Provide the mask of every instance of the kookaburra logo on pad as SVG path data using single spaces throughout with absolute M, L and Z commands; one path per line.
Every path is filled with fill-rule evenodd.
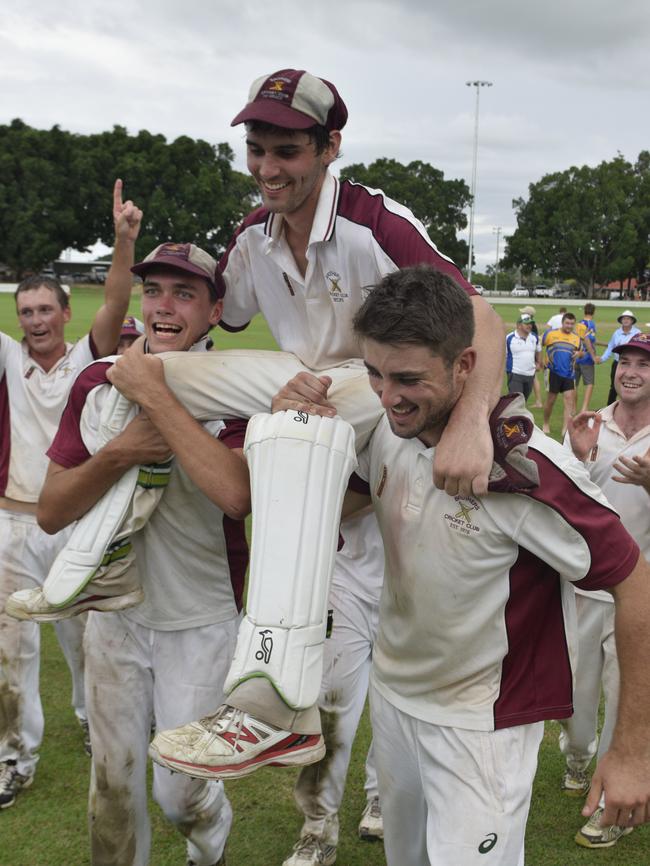
M 256 652 L 255 657 L 257 661 L 262 661 L 266 664 L 268 664 L 270 660 L 273 648 L 272 630 L 266 629 L 259 633 L 261 640 L 261 649 Z

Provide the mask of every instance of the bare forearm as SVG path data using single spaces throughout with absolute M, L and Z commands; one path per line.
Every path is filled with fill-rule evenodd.
M 156 427 L 189 477 L 204 494 L 228 516 L 234 519 L 244 519 L 250 511 L 250 485 L 247 465 L 240 451 L 232 449 L 206 431 L 185 409 L 167 389 L 164 398 L 147 399 L 143 408 L 151 421 Z
M 104 291 L 104 304 L 97 313 L 92 328 L 93 337 L 100 355 L 107 355 L 113 352 L 117 345 L 123 320 L 127 313 L 132 289 L 132 275 L 130 269 L 134 262 L 135 250 L 135 243 L 129 239 L 116 237 L 111 266 L 107 275 Z
M 648 747 L 647 732 L 650 728 L 650 669 L 647 663 L 650 651 L 650 567 L 641 555 L 634 571 L 614 592 L 616 607 L 616 620 L 615 631 L 617 651 L 621 675 L 621 682 L 617 722 L 610 749 L 630 755 L 646 754 Z
M 47 477 L 38 501 L 37 520 L 42 529 L 49 534 L 54 534 L 78 519 L 93 507 L 99 500 L 122 476 L 132 463 L 107 446 L 79 466 L 67 469 L 51 462 Z

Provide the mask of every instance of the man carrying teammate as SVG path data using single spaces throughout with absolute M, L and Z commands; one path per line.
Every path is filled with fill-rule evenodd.
M 573 453 L 584 463 L 592 480 L 597 483 L 620 515 L 622 522 L 639 546 L 646 559 L 650 557 L 650 521 L 647 516 L 650 498 L 650 335 L 639 333 L 620 349 L 615 378 L 618 400 L 599 412 L 584 412 L 570 420 L 568 432 Z M 576 588 L 579 645 L 574 698 L 574 715 L 564 721 L 560 739 L 560 747 L 567 761 L 562 790 L 570 796 L 582 796 L 588 791 L 590 783 L 586 771 L 597 750 L 599 760 L 609 750 L 617 713 L 619 685 L 619 673 L 616 649 L 613 599 L 608 592 L 586 593 Z M 574 837 L 579 845 L 595 849 L 613 847 L 622 836 L 632 831 L 630 827 L 601 824 L 604 801 Z M 597 731 L 601 686 L 605 699 L 605 717 L 599 743 Z
M 50 466 L 39 504 L 39 522 L 52 532 L 81 517 L 133 467 L 140 467 L 139 486 L 165 483 L 164 496 L 145 527 L 131 537 L 145 600 L 128 610 L 89 614 L 86 637 L 86 674 L 89 687 L 88 709 L 93 752 L 89 812 L 92 865 L 148 866 L 150 851 L 150 828 L 147 807 L 147 750 L 152 720 L 158 728 L 179 724 L 210 710 L 223 697 L 223 682 L 234 647 L 248 556 L 243 520 L 250 508 L 248 473 L 242 452 L 245 421 L 214 421 L 202 426 L 190 416 L 166 388 L 158 352 L 204 352 L 212 345 L 207 332 L 219 321 L 225 287 L 214 258 L 192 244 L 165 243 L 131 269 L 143 278 L 142 314 L 149 354 L 143 354 L 142 341 L 117 360 L 123 389 L 142 409 L 118 435 L 96 451 L 100 415 L 112 388 L 107 377 L 113 358 L 91 365 L 78 377 L 49 454 Z M 163 811 L 187 839 L 188 866 L 225 863 L 224 850 L 233 814 L 221 782 L 190 779 L 155 768 L 153 794 Z M 166 475 L 160 465 L 143 469 L 143 464 L 164 464 L 172 453 L 175 459 Z M 131 274 L 123 267 L 122 279 L 130 284 Z
M 228 353 L 211 353 L 196 364 L 188 358 L 165 359 L 166 382 L 195 415 L 205 418 L 240 416 L 269 410 L 273 395 L 299 370 L 293 395 L 316 406 L 326 418 L 338 412 L 355 423 L 358 441 L 363 441 L 381 413 L 358 362 L 359 348 L 350 324 L 369 286 L 402 265 L 424 262 L 454 277 L 472 297 L 477 323 L 478 363 L 451 418 L 433 469 L 437 483 L 453 493 L 484 492 L 491 460 L 492 445 L 487 426 L 488 413 L 500 390 L 503 350 L 500 321 L 487 303 L 475 294 L 452 262 L 437 251 L 424 229 L 408 210 L 377 191 L 336 179 L 328 169 L 338 155 L 347 110 L 334 86 L 303 71 L 283 70 L 253 83 L 246 106 L 233 123 L 246 123 L 249 170 L 257 180 L 264 205 L 244 220 L 222 262 L 227 288 L 222 325 L 234 331 L 245 327 L 256 312 L 262 311 L 281 349 L 296 354 L 269 353 L 247 360 L 240 351 L 226 374 Z M 296 701 L 287 701 L 281 673 L 271 674 L 268 662 L 268 624 L 257 622 L 250 614 L 258 583 L 264 584 L 264 549 L 260 551 L 260 567 L 252 563 L 247 617 L 242 626 L 236 659 L 228 679 L 229 703 L 208 719 L 155 738 L 153 753 L 158 761 L 186 772 L 214 777 L 243 775 L 266 763 L 309 763 L 324 754 L 318 715 L 311 712 L 318 693 L 318 682 L 312 675 L 309 690 Z M 280 615 L 272 630 L 278 644 L 297 631 L 291 618 Z M 293 593 L 287 568 L 274 591 Z M 304 516 L 299 511 L 292 519 L 299 535 Z M 305 735 L 301 747 L 289 733 Z M 120 389 L 118 364 L 111 376 Z M 291 742 L 291 756 L 277 744 Z M 325 616 L 328 579 L 323 578 Z M 331 403 L 324 396 L 332 379 Z M 303 583 L 314 576 L 301 573 Z
M 50 445 L 76 375 L 87 363 L 114 350 L 130 298 L 130 287 L 116 281 L 109 272 L 104 290 L 104 303 L 96 314 L 89 334 L 75 344 L 65 343 L 64 330 L 71 317 L 69 298 L 57 280 L 36 275 L 22 280 L 15 293 L 18 320 L 24 336 L 20 343 L 0 333 L 0 612 L 9 595 L 19 588 L 41 586 L 56 555 L 66 541 L 68 532 L 49 538 L 36 524 L 36 504 L 48 464 L 45 453 Z M 19 791 L 32 783 L 45 724 L 39 694 L 39 627 L 34 623 L 19 623 L 2 612 L 0 622 L 0 809 L 12 806 Z M 85 726 L 82 637 L 83 621 L 57 624 L 57 635 L 73 677 L 73 704 L 78 718 Z M 122 183 L 115 183 L 113 202 L 117 257 L 127 254 L 134 242 L 132 232 L 137 210 L 130 201 L 122 203 Z
M 563 447 L 534 428 L 518 397 L 503 397 L 490 417 L 496 452 L 490 487 L 500 495 L 449 495 L 432 484 L 430 468 L 440 436 L 474 364 L 472 310 L 464 293 L 447 277 L 422 267 L 385 276 L 354 319 L 370 381 L 386 412 L 360 458 L 349 509 L 373 502 L 384 541 L 386 569 L 371 682 L 371 707 L 380 794 L 384 808 L 385 847 L 388 866 L 485 866 L 523 864 L 524 831 L 544 720 L 571 715 L 573 625 L 571 584 L 586 590 L 606 589 L 614 595 L 617 611 L 616 630 L 622 676 L 618 720 L 611 747 L 598 766 L 583 814 L 592 814 L 604 792 L 603 823 L 628 827 L 650 820 L 650 697 L 646 664 L 650 610 L 650 567 L 587 472 Z
M 232 123 L 245 123 L 249 170 L 258 183 L 264 206 L 250 215 L 240 227 L 222 261 L 228 291 L 222 325 L 231 330 L 243 329 L 258 311 L 264 315 L 281 349 L 295 353 L 314 373 L 303 372 L 297 381 L 295 397 L 308 400 L 326 414 L 337 411 L 325 396 L 332 366 L 359 355 L 358 343 L 351 329 L 351 321 L 367 290 L 383 275 L 404 265 L 425 262 L 457 279 L 470 295 L 473 291 L 452 263 L 435 249 L 422 226 L 407 209 L 385 197 L 380 191 L 337 180 L 328 169 L 337 157 L 348 112 L 334 85 L 302 71 L 284 70 L 254 81 L 247 104 Z M 266 751 L 282 740 L 295 723 L 294 714 L 305 707 L 290 707 L 278 697 L 277 685 L 263 675 L 250 678 L 249 661 L 243 661 L 230 681 L 235 687 L 228 696 L 228 707 L 205 724 L 165 734 L 154 741 L 154 758 L 173 757 L 181 770 L 193 773 L 195 760 L 207 766 L 204 772 L 236 774 L 237 764 L 263 765 Z M 454 492 L 483 491 L 490 460 L 486 421 L 490 403 L 499 390 L 503 348 L 496 315 L 479 296 L 471 298 L 477 317 L 480 361 L 469 383 L 469 389 L 450 421 L 450 430 L 460 434 L 447 436 L 434 470 L 437 482 Z M 238 728 L 247 728 L 264 703 L 264 719 L 274 728 L 264 740 L 240 742 L 240 754 L 226 740 L 236 715 Z M 279 369 L 274 392 L 283 384 Z M 261 668 L 251 660 L 253 670 Z

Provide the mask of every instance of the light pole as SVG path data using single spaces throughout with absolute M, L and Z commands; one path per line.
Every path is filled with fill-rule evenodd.
M 496 253 L 495 274 L 495 278 L 494 291 L 496 292 L 498 289 L 499 261 L 499 248 L 500 234 L 502 229 L 501 225 L 493 228 L 493 234 L 496 234 Z
M 476 88 L 476 97 L 473 154 L 473 164 L 472 169 L 471 192 L 470 219 L 469 228 L 469 250 L 468 273 L 467 279 L 471 283 L 472 270 L 473 248 L 474 220 L 474 215 L 476 203 L 476 189 L 478 142 L 479 108 L 479 95 L 481 87 L 488 87 L 492 86 L 492 82 L 482 80 L 466 81 L 466 86 Z

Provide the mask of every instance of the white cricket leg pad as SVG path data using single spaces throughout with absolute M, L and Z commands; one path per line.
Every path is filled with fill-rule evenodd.
M 43 585 L 44 596 L 51 605 L 66 606 L 90 581 L 97 582 L 105 595 L 118 595 L 131 588 L 138 575 L 131 567 L 135 560 L 129 537 L 143 526 L 156 506 L 169 479 L 172 463 L 168 463 L 142 467 L 135 466 L 128 470 L 76 524 L 66 544 L 57 556 Z M 137 412 L 137 408 L 112 387 L 101 414 L 99 440 L 99 448 L 121 431 Z M 126 575 L 128 569 L 128 588 L 118 579 Z
M 253 518 L 251 561 L 246 615 L 240 627 L 236 651 L 225 686 L 226 693 L 248 678 L 260 676 L 269 679 L 284 701 L 293 709 L 305 709 L 316 702 L 321 684 L 323 643 L 325 637 L 329 588 L 337 546 L 341 507 L 349 476 L 356 466 L 353 428 L 339 417 L 329 418 L 290 411 L 267 415 L 257 415 L 249 422 L 244 449 L 250 469 Z

